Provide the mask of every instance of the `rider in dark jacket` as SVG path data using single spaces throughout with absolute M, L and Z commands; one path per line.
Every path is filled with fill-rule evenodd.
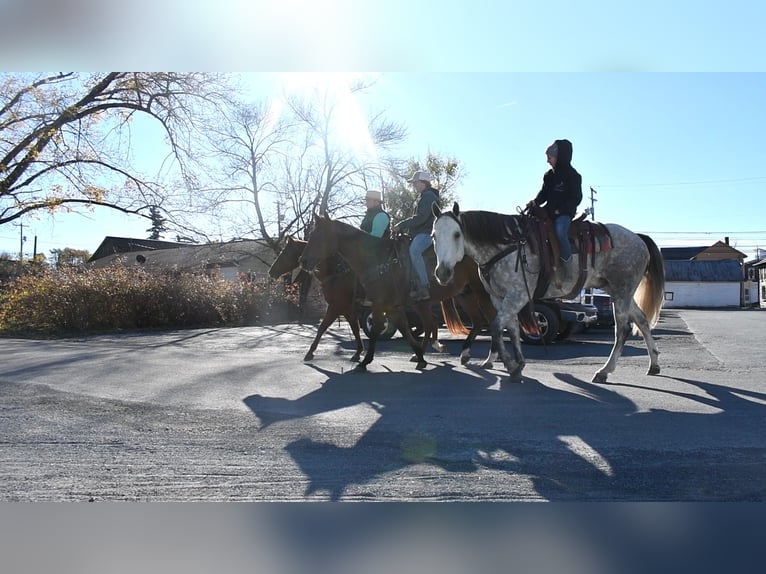
M 427 171 L 416 171 L 408 181 L 412 184 L 419 194 L 415 211 L 413 216 L 398 223 L 394 228 L 398 231 L 410 233 L 411 239 L 409 252 L 412 265 L 414 271 L 413 280 L 414 285 L 410 297 L 416 301 L 429 299 L 429 279 L 423 255 L 426 250 L 432 245 L 431 232 L 434 219 L 433 205 L 439 203 L 439 191 L 430 185 L 434 177 Z
M 546 149 L 547 160 L 551 167 L 544 175 L 542 187 L 536 197 L 528 203 L 527 207 L 544 205 L 549 216 L 554 222 L 559 242 L 561 259 L 567 278 L 569 274 L 568 263 L 571 257 L 571 249 L 568 238 L 568 231 L 579 204 L 582 200 L 582 177 L 571 164 L 573 149 L 571 142 L 565 139 L 559 139 Z

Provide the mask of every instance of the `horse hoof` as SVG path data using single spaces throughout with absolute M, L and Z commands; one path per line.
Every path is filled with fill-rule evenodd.
M 437 344 L 439 345 L 433 345 L 434 350 L 435 350 L 439 353 L 445 353 L 447 352 L 447 348 L 446 346 L 442 344 Z
M 410 357 L 409 361 L 412 362 L 418 362 L 422 360 L 415 354 L 414 354 Z
M 465 365 L 469 363 L 470 357 L 468 354 L 461 354 L 460 359 L 460 361 L 461 365 Z
M 485 361 L 480 364 L 480 366 L 481 368 L 488 369 L 488 370 L 493 368 L 493 362 L 491 361 Z
M 360 363 L 354 367 L 353 371 L 359 373 L 367 372 L 367 369 L 365 364 Z
M 607 381 L 607 373 L 598 372 L 593 376 L 592 381 L 594 383 L 606 383 Z
M 428 363 L 424 360 L 422 360 L 418 362 L 416 366 L 416 369 L 420 370 L 424 370 L 426 368 L 427 364 Z
M 313 360 L 314 356 L 313 353 L 309 352 L 304 356 L 303 361 L 305 362 Z
M 355 353 L 350 359 L 350 361 L 354 362 L 358 362 L 360 359 L 360 353 Z
M 509 377 L 509 383 L 518 384 L 520 384 L 524 382 L 523 380 L 523 376 L 519 373 L 517 374 L 511 374 Z
M 647 371 L 647 375 L 653 376 L 654 375 L 659 375 L 660 373 L 660 367 L 657 365 L 652 365 L 654 366 L 650 366 L 649 370 Z

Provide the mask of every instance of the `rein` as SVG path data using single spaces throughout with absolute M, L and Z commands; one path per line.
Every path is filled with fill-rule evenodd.
M 345 260 L 341 257 L 335 265 L 335 271 L 321 278 L 318 275 L 318 271 L 315 269 L 312 273 L 317 280 L 318 279 L 323 286 L 326 282 L 336 278 L 337 277 L 346 275 L 352 271 L 351 267 L 348 264 Z
M 521 237 L 491 257 L 487 262 L 478 265 L 481 279 L 485 282 L 487 286 L 491 286 L 491 280 L 490 273 L 494 265 L 509 255 L 516 252 L 517 256 L 515 266 L 515 272 L 518 272 L 520 268 L 523 276 L 525 288 L 530 301 L 533 301 L 527 277 L 527 265 L 525 249 L 527 242 L 526 237 Z M 465 234 L 465 229 L 461 221 L 452 213 L 447 214 L 454 218 Z

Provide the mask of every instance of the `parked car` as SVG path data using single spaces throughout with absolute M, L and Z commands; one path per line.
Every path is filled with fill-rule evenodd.
M 371 307 L 361 307 L 359 313 L 359 319 L 360 325 L 367 338 L 370 338 L 372 330 L 372 324 Z M 413 336 L 418 337 L 423 333 L 423 329 L 422 322 L 419 315 L 413 310 L 407 309 L 407 317 Z M 391 338 L 397 331 L 396 325 L 384 315 L 384 327 L 382 331 L 378 336 L 378 340 L 386 340 Z M 441 322 L 441 310 L 437 307 L 439 316 L 436 320 Z
M 597 309 L 592 305 L 558 299 L 535 300 L 535 312 L 541 336 L 534 335 L 521 330 L 521 336 L 523 341 L 530 344 L 548 344 L 557 339 L 564 339 L 583 330 L 597 321 Z M 412 310 L 408 310 L 408 319 L 414 336 L 419 336 L 424 332 L 419 315 Z M 365 334 L 370 338 L 371 326 L 370 307 L 360 309 L 360 323 Z M 383 340 L 390 339 L 396 332 L 396 327 L 385 318 L 384 328 L 377 340 Z M 434 318 L 442 325 L 441 309 L 438 304 L 433 306 Z
M 521 335 L 523 341 L 530 344 L 548 344 L 557 339 L 564 339 L 583 330 L 597 321 L 597 309 L 593 305 L 558 299 L 535 300 L 534 309 L 540 331 L 540 336 L 529 334 L 522 328 Z
M 595 325 L 602 326 L 614 326 L 614 319 L 613 308 L 611 298 L 608 294 L 596 293 L 591 294 L 584 294 L 582 298 L 584 303 L 594 305 L 597 310 L 598 319 Z

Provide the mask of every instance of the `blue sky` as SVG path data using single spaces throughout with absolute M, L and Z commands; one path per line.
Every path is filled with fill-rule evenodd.
M 763 134 L 766 123 L 766 73 L 383 73 L 360 103 L 364 109 L 384 111 L 389 118 L 407 124 L 410 136 L 399 152 L 421 158 L 430 151 L 455 157 L 463 163 L 466 175 L 459 193 L 461 208 L 514 212 L 538 191 L 546 166 L 544 150 L 556 138 L 569 138 L 574 144 L 573 163 L 582 174 L 585 196 L 581 209 L 589 206 L 589 187 L 596 189 L 596 219 L 651 234 L 660 245 L 712 243 L 729 235 L 731 243 L 750 255 L 756 246 L 766 248 L 766 225 L 758 205 L 766 189 L 766 170 L 763 159 Z M 84 215 L 69 214 L 27 222 L 25 252 L 31 253 L 33 237 L 38 235 L 38 253 L 70 246 L 94 251 L 105 235 L 146 237 L 147 222 L 101 211 Z M 18 253 L 20 229 L 6 226 L 0 231 L 0 251 Z M 278 75 L 259 76 L 263 99 L 276 94 Z
M 58 26 L 41 2 L 26 1 L 18 21 L 0 40 L 0 62 L 5 69 L 254 69 L 264 88 L 258 96 L 269 98 L 282 71 L 377 70 L 378 83 L 360 105 L 407 125 L 410 136 L 400 153 L 422 158 L 429 150 L 458 158 L 467 172 L 459 194 L 463 208 L 512 212 L 536 192 L 546 167 L 543 150 L 553 139 L 565 137 L 574 142 L 574 164 L 582 174 L 585 194 L 592 185 L 597 191 L 596 218 L 652 234 L 659 244 L 710 244 L 726 236 L 749 256 L 756 246 L 766 247 L 766 226 L 758 207 L 766 187 L 762 140 L 766 121 L 766 63 L 762 41 L 766 4 L 750 0 L 703 4 L 689 1 L 604 2 L 445 0 L 437 4 L 399 0 L 361 2 L 348 0 L 223 0 L 191 4 L 172 1 L 153 7 L 151 19 L 111 1 L 77 0 L 77 7 L 98 6 L 79 15 L 80 28 Z M 85 215 L 61 214 L 52 220 L 25 220 L 25 253 L 31 253 L 33 237 L 38 237 L 38 253 L 69 246 L 94 251 L 105 235 L 146 236 L 146 222 L 103 211 Z M 18 253 L 19 227 L 0 227 L 0 251 Z M 23 34 L 25 16 L 36 30 L 51 28 L 46 34 Z

